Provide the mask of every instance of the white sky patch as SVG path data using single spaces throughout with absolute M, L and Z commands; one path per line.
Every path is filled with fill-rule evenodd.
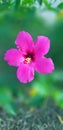
M 43 11 L 39 10 L 41 11 L 37 11 L 36 15 L 40 18 L 42 18 L 44 20 L 45 24 L 50 25 L 54 24 L 56 20 L 56 13 L 55 12 L 46 10 L 47 11 Z

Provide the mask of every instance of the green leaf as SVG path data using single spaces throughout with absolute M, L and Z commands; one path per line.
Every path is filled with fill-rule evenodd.
M 8 9 L 9 5 L 9 3 L 7 1 L 6 3 L 0 4 L 0 10 L 4 10 Z
M 10 91 L 6 88 L 0 88 L 0 105 L 4 107 L 5 105 L 6 104 L 11 102 L 12 100 L 12 96 Z
M 34 4 L 34 0 L 23 0 L 22 2 L 22 6 L 28 6 L 26 7 L 33 5 Z
M 48 96 L 49 92 L 49 88 L 47 88 L 47 85 L 43 84 L 36 83 L 33 85 L 33 89 L 41 96 L 46 96 L 44 97 Z
M 57 90 L 54 92 L 54 96 L 53 97 L 57 104 L 58 105 L 62 108 L 63 108 L 63 90 L 61 91 L 62 90 Z
M 37 95 L 35 96 L 30 98 L 27 103 L 30 105 L 35 106 L 40 106 L 42 103 L 43 105 L 43 103 L 45 99 L 45 98 L 39 95 Z
M 42 5 L 42 1 L 44 0 L 38 0 L 39 4 Z
M 15 112 L 14 109 L 11 104 L 6 104 L 4 107 L 5 111 L 10 114 L 15 115 L 17 114 Z
M 43 1 L 47 7 L 48 5 L 49 7 L 49 5 L 47 1 L 48 0 L 43 0 Z
M 55 9 L 52 7 L 51 6 L 50 2 L 49 4 L 47 0 L 43 0 L 43 1 L 48 9 L 53 10 Z
M 59 10 L 60 9 L 63 9 L 63 3 L 62 3 L 58 5 Z
M 20 4 L 20 0 L 16 0 L 15 9 L 17 10 L 19 8 Z
M 63 71 L 55 71 L 55 72 L 52 76 L 54 77 L 52 77 L 54 81 L 56 81 L 63 82 Z
M 9 89 L 5 86 L 5 88 L 3 87 L 0 88 L 0 106 L 3 107 L 4 110 L 8 113 L 14 115 L 16 114 L 15 111 L 16 106 L 15 108 L 13 104 L 12 103 L 12 99 L 13 101 L 12 95 Z

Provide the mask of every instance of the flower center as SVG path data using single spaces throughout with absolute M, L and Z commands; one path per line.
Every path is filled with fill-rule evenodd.
M 26 55 L 24 55 L 25 60 L 24 61 L 25 64 L 30 64 L 31 60 L 33 63 L 34 59 L 34 53 L 32 51 L 31 53 L 29 52 L 28 51 Z
M 25 60 L 25 63 L 28 64 L 31 62 L 31 58 L 29 57 L 28 56 Z

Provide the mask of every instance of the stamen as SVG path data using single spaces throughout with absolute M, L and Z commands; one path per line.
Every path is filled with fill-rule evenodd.
M 31 62 L 31 57 L 30 59 L 29 57 L 25 59 L 25 63 L 28 64 Z

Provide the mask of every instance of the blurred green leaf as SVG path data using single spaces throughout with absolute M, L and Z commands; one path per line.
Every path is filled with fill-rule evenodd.
M 6 88 L 0 88 L 0 105 L 4 106 L 6 104 L 11 102 L 12 101 L 12 97 L 11 92 L 7 89 L 9 88 L 4 87 Z
M 43 1 L 48 8 L 50 6 L 47 0 L 43 0 Z
M 37 93 L 42 96 L 45 97 L 48 95 L 49 95 L 49 91 L 50 91 L 48 86 L 47 88 L 47 81 L 46 84 L 42 83 L 42 84 L 36 82 L 37 83 L 34 83 L 32 87 L 35 91 L 36 90 Z
M 34 4 L 34 0 L 23 0 L 22 2 L 22 6 L 30 6 Z
M 44 0 L 38 0 L 39 4 L 42 5 L 42 1 Z
M 63 71 L 58 71 L 60 70 L 56 71 L 55 72 L 52 76 L 53 81 L 58 81 L 63 82 Z
M 15 9 L 17 10 L 19 8 L 20 4 L 20 0 L 16 0 L 15 3 Z
M 34 106 L 38 106 L 42 104 L 43 106 L 43 103 L 45 99 L 45 98 L 39 95 L 35 95 L 37 96 L 34 96 L 28 99 L 30 100 L 27 100 L 27 104 L 30 105 Z
M 16 115 L 16 114 L 14 110 L 14 109 L 10 103 L 6 104 L 5 104 L 4 108 L 7 113 L 14 115 Z
M 9 91 L 7 87 L 3 88 L 5 87 L 1 88 L 0 89 L 0 106 L 4 107 L 2 108 L 5 109 L 6 112 L 14 115 L 16 114 L 15 111 L 15 110 L 12 104 L 11 104 L 13 99 L 12 98 L 11 92 Z
M 53 5 L 47 1 L 49 0 L 43 0 L 44 3 L 48 10 L 56 12 L 58 12 L 58 9 L 51 6 Z
M 57 88 L 55 92 L 54 90 L 54 94 L 53 97 L 57 104 L 62 108 L 63 108 L 63 90 L 61 91 L 62 90 L 57 90 Z
M 1 11 L 6 10 L 7 10 L 10 4 L 7 2 L 6 3 L 0 4 L 0 10 L 3 10 Z
M 63 3 L 62 3 L 57 6 L 59 9 L 63 9 Z

